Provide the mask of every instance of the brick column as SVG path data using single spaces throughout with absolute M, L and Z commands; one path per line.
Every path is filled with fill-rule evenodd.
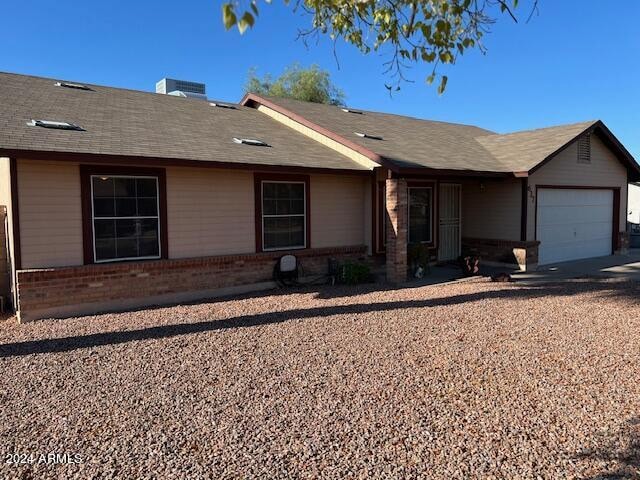
M 387 239 L 386 250 L 386 273 L 387 281 L 394 283 L 404 283 L 407 279 L 408 204 L 407 191 L 407 183 L 405 179 L 386 179 L 386 221 L 387 225 L 386 232 Z
M 618 232 L 618 241 L 616 251 L 613 253 L 618 254 L 627 254 L 630 246 L 630 236 L 629 232 Z

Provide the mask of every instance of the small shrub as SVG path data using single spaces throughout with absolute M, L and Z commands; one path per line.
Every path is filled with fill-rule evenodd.
M 346 262 L 341 266 L 339 278 L 340 282 L 345 284 L 352 285 L 363 283 L 370 282 L 372 277 L 369 265 L 364 263 Z

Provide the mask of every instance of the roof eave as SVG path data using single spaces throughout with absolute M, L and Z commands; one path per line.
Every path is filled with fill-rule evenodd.
M 587 133 L 593 133 L 600 134 L 601 138 L 616 155 L 619 161 L 627 167 L 629 181 L 640 181 L 640 167 L 631 154 L 600 119 L 571 139 L 549 155 L 543 160 L 528 171 L 528 175 L 531 175 L 542 167 L 560 153 L 567 148 L 579 137 Z
M 316 132 L 366 157 L 373 162 L 390 170 L 394 171 L 398 171 L 398 167 L 388 160 L 375 152 L 336 133 L 319 125 L 296 113 L 270 100 L 253 93 L 246 93 L 240 102 L 241 105 L 253 108 L 256 104 L 263 105 Z
M 19 149 L 12 149 L 0 148 L 0 157 L 30 159 L 35 160 L 68 161 L 91 163 L 148 166 L 174 166 L 220 168 L 243 170 L 266 171 L 282 171 L 302 173 L 326 173 L 356 175 L 370 175 L 372 171 L 365 169 L 342 169 L 293 165 L 250 163 L 252 162 L 226 162 L 222 161 L 167 157 L 158 157 L 123 155 L 103 154 L 98 153 Z

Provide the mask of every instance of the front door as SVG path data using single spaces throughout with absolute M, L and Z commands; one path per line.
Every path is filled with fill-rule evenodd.
M 461 246 L 461 185 L 457 184 L 441 183 L 439 189 L 439 232 L 438 261 L 444 261 L 455 260 L 460 256 Z

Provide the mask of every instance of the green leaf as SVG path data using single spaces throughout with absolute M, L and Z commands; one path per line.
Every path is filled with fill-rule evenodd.
M 238 28 L 241 34 L 243 34 L 246 30 L 248 28 L 253 26 L 255 22 L 253 15 L 249 12 L 248 11 L 243 14 L 243 15 L 238 23 Z
M 440 84 L 438 88 L 438 94 L 441 95 L 443 94 L 446 88 L 448 77 L 446 76 L 442 76 Z
M 226 3 L 222 5 L 223 22 L 225 29 L 229 30 L 231 27 L 237 23 L 237 18 L 234 11 L 232 3 Z
M 435 74 L 430 74 L 426 79 L 426 83 L 430 85 L 433 84 L 433 83 L 435 79 Z

